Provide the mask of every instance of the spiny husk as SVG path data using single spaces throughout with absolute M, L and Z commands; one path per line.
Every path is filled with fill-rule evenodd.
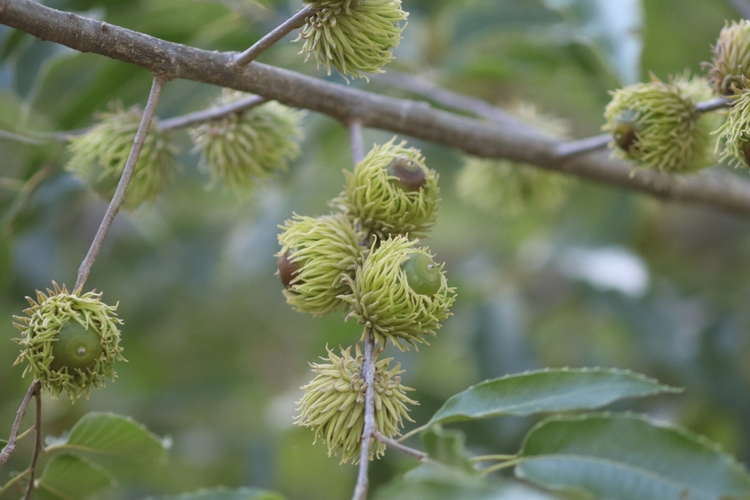
M 405 141 L 395 145 L 395 138 L 381 146 L 376 145 L 356 168 L 354 172 L 344 171 L 346 183 L 343 192 L 331 202 L 332 206 L 344 213 L 353 221 L 381 239 L 400 234 L 408 234 L 413 237 L 425 236 L 437 220 L 439 202 L 438 173 L 426 167 L 420 151 L 414 148 L 405 148 Z M 392 181 L 395 177 L 388 174 L 387 169 L 393 160 L 400 156 L 406 157 L 422 169 L 425 174 L 425 184 L 416 191 L 406 191 Z
M 653 77 L 651 82 L 632 85 L 614 92 L 612 100 L 605 109 L 606 123 L 602 129 L 613 133 L 619 120 L 626 116 L 632 121 L 636 137 L 627 151 L 617 147 L 613 148 L 613 155 L 621 158 L 636 160 L 643 168 L 658 169 L 673 172 L 692 171 L 713 165 L 716 160 L 715 149 L 715 139 L 711 134 L 721 117 L 714 113 L 700 113 L 695 110 L 695 104 L 713 95 L 706 81 L 699 77 L 690 78 L 685 75 L 668 82 L 662 82 Z
M 228 188 L 240 196 L 252 192 L 259 183 L 264 183 L 273 176 L 275 171 L 286 171 L 289 163 L 298 157 L 300 152 L 299 142 L 303 136 L 300 125 L 304 113 L 272 101 L 239 113 L 234 113 L 219 119 L 206 122 L 191 130 L 190 135 L 195 144 L 195 150 L 202 153 L 201 166 L 210 172 L 213 184 L 220 181 Z M 251 95 L 241 92 L 226 90 L 213 104 L 218 107 L 233 103 Z
M 111 112 L 99 114 L 100 122 L 82 135 L 73 138 L 69 145 L 72 156 L 65 168 L 86 181 L 103 199 L 110 200 L 115 191 L 131 150 L 137 130 L 140 124 L 142 113 L 136 106 L 125 111 L 120 103 L 111 105 Z M 174 158 L 178 151 L 170 144 L 171 136 L 158 130 L 157 120 L 153 120 L 142 149 L 126 194 L 125 207 L 131 209 L 135 208 L 144 202 L 152 202 L 164 187 L 172 180 L 176 166 Z
M 458 175 L 457 183 L 458 193 L 465 202 L 489 214 L 498 214 L 517 215 L 536 208 L 548 211 L 555 210 L 565 202 L 572 182 L 561 174 L 546 171 L 531 165 L 504 160 L 492 160 L 469 157 Z
M 457 180 L 458 193 L 465 202 L 487 213 L 517 215 L 529 209 L 554 210 L 564 203 L 567 198 L 572 182 L 568 177 L 530 165 L 506 160 L 483 159 L 475 157 L 467 157 L 465 165 L 459 173 Z M 548 133 L 559 140 L 567 137 L 569 128 L 566 122 L 556 117 L 538 112 L 533 103 L 520 102 L 510 108 L 508 112 L 535 127 Z
M 305 0 L 317 8 L 306 20 L 296 41 L 304 40 L 302 53 L 306 53 L 306 61 L 313 54 L 319 67 L 324 66 L 330 75 L 332 66 L 343 76 L 367 78 L 363 73 L 382 73 L 381 67 L 393 60 L 392 50 L 399 44 L 403 27 L 402 23 L 409 15 L 401 9 L 401 0 L 331 0 L 325 1 Z
M 443 269 L 444 263 L 438 267 L 441 273 L 441 285 L 438 292 L 430 296 L 418 294 L 410 286 L 405 272 L 401 264 L 409 259 L 410 254 L 420 253 L 433 257 L 426 248 L 416 248 L 417 240 L 410 240 L 402 235 L 383 241 L 378 248 L 373 249 L 363 265 L 357 268 L 354 279 L 349 276 L 344 277 L 352 289 L 352 294 L 341 297 L 353 307 L 347 318 L 356 318 L 360 324 L 372 329 L 376 342 L 384 347 L 387 340 L 402 351 L 426 342 L 423 337 L 435 334 L 435 330 L 441 327 L 441 322 L 451 315 L 449 309 L 455 299 L 455 289 L 448 287 Z
M 338 214 L 315 218 L 296 215 L 279 228 L 284 231 L 278 236 L 281 249 L 277 256 L 288 254 L 288 260 L 301 266 L 284 293 L 288 303 L 298 311 L 311 313 L 317 316 L 333 312 L 345 304 L 341 297 L 351 293 L 348 282 L 343 280 L 343 276 L 353 276 L 355 267 L 360 260 L 363 249 L 359 244 L 361 236 L 345 216 Z
M 711 63 L 703 63 L 709 71 L 710 83 L 718 94 L 730 96 L 748 87 L 747 80 L 750 76 L 750 20 L 733 21 L 725 24 L 713 49 L 713 59 Z
M 750 166 L 748 162 L 750 150 L 750 89 L 747 88 L 740 91 L 737 97 L 734 101 L 728 113 L 726 122 L 717 130 L 719 140 L 719 144 L 723 145 L 720 156 L 721 160 L 728 160 L 731 165 L 735 167 L 740 166 Z
M 24 361 L 29 362 L 22 375 L 30 373 L 42 383 L 42 388 L 48 391 L 57 398 L 64 389 L 72 402 L 82 395 L 89 396 L 91 389 L 104 385 L 103 378 L 115 379 L 116 374 L 112 367 L 115 361 L 124 359 L 121 354 L 122 349 L 119 345 L 120 333 L 117 325 L 123 323 L 115 314 L 118 304 L 111 306 L 101 302 L 101 293 L 89 292 L 81 295 L 79 290 L 69 295 L 65 286 L 61 288 L 53 281 L 53 290 L 47 289 L 47 294 L 37 290 L 37 300 L 25 297 L 31 306 L 23 311 L 28 316 L 14 316 L 14 326 L 22 331 L 21 339 L 14 339 L 23 349 L 13 365 L 18 364 Z M 55 370 L 50 366 L 54 359 L 53 348 L 59 332 L 68 321 L 78 322 L 85 330 L 90 330 L 99 335 L 102 352 L 92 367 L 70 369 L 66 366 Z
M 362 373 L 364 359 L 357 345 L 355 355 L 351 354 L 351 348 L 341 349 L 341 356 L 337 356 L 330 348 L 324 363 L 310 363 L 317 376 L 308 384 L 302 387 L 306 393 L 298 403 L 296 424 L 311 428 L 315 433 L 315 441 L 320 439 L 327 444 L 329 456 L 341 453 L 341 463 L 359 463 L 361 437 L 364 425 L 365 385 Z M 401 384 L 400 363 L 390 369 L 391 358 L 375 361 L 374 386 L 375 418 L 377 430 L 388 438 L 400 435 L 404 419 L 414 422 L 409 416 L 407 404 L 419 404 L 406 396 L 406 392 L 415 390 Z M 372 440 L 370 459 L 381 457 L 385 451 L 385 444 Z

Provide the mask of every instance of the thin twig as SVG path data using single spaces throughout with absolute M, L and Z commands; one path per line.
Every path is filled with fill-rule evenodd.
M 734 99 L 723 97 L 718 97 L 696 104 L 695 110 L 699 113 L 703 113 L 715 110 L 724 108 L 729 107 L 734 103 Z
M 409 447 L 402 444 L 397 441 L 387 437 L 380 433 L 379 431 L 375 430 L 374 434 L 374 438 L 387 446 L 406 454 L 412 456 L 418 460 L 423 461 L 428 458 L 428 454 L 418 450 Z
M 117 188 L 88 252 L 80 267 L 74 290 L 80 290 L 86 282 L 92 266 L 101 248 L 102 243 L 108 232 L 116 215 L 124 202 L 127 189 L 134 172 L 136 164 L 147 135 L 165 80 L 162 76 L 154 76 L 151 90 L 139 127 L 135 136 L 134 143 L 119 182 Z
M 576 155 L 604 148 L 612 141 L 612 136 L 609 134 L 603 134 L 601 135 L 595 136 L 579 140 L 561 143 L 556 148 L 556 153 L 559 158 L 565 158 Z
M 248 49 L 235 57 L 234 62 L 237 66 L 245 66 L 258 57 L 264 51 L 292 31 L 300 27 L 305 23 L 305 19 L 313 12 L 313 8 L 312 4 L 308 4 L 294 15 L 275 29 L 263 37 Z
M 461 94 L 441 87 L 428 80 L 416 76 L 389 70 L 385 73 L 371 75 L 371 78 L 423 96 L 446 107 L 476 115 L 498 123 L 515 127 L 519 127 L 527 132 L 532 132 L 538 135 L 543 133 L 522 120 L 510 114 L 482 99 Z
M 398 439 L 397 442 L 402 443 L 406 441 L 409 438 L 427 429 L 430 426 L 427 424 L 420 426 L 410 431 Z
M 355 167 L 364 160 L 365 154 L 364 150 L 363 131 L 363 125 L 362 120 L 358 118 L 351 119 L 348 124 L 349 133 L 352 155 Z
M 523 462 L 526 459 L 523 457 L 518 457 L 520 458 L 515 458 L 492 466 L 482 470 L 480 474 L 484 475 L 501 470 L 517 465 Z
M 495 454 L 493 455 L 488 455 L 472 457 L 470 460 L 472 462 L 495 461 L 501 461 L 513 459 L 517 458 L 517 455 L 499 454 Z
M 357 480 L 352 500 L 366 500 L 369 483 L 368 472 L 371 452 L 370 447 L 373 436 L 376 431 L 374 400 L 374 337 L 372 331 L 368 329 L 365 340 L 365 348 L 363 370 L 363 378 L 366 385 L 364 423 L 362 435 L 360 443 L 360 460 Z
M 0 139 L 4 139 L 25 144 L 31 144 L 35 145 L 42 144 L 45 142 L 47 142 L 42 139 L 36 138 L 12 132 L 2 129 L 0 129 Z
M 249 109 L 267 102 L 267 98 L 261 96 L 253 95 L 226 105 L 208 108 L 200 111 L 168 119 L 160 122 L 157 129 L 162 132 L 182 128 L 193 126 L 207 121 L 219 119 L 235 113 L 239 114 Z
M 19 473 L 13 477 L 4 485 L 0 489 L 0 497 L 12 486 L 17 482 L 30 473 L 29 468 L 24 471 Z
M 42 450 L 42 433 L 41 429 L 42 419 L 42 408 L 41 391 L 37 390 L 34 395 L 35 399 L 36 412 L 35 427 L 36 438 L 35 439 L 35 446 L 31 462 L 29 468 L 29 483 L 23 500 L 31 500 L 31 493 L 35 487 L 34 482 L 36 467 L 39 455 Z
M 29 388 L 21 403 L 20 407 L 17 411 L 15 420 L 11 428 L 11 432 L 7 443 L 0 453 L 0 469 L 3 466 L 15 449 L 19 431 L 24 415 L 32 397 L 39 392 L 41 385 L 40 381 L 35 381 Z
M 741 16 L 745 18 L 750 19 L 750 1 L 746 0 L 729 0 L 729 2 Z

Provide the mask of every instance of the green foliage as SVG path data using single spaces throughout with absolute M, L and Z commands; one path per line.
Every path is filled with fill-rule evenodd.
M 516 476 L 554 490 L 583 491 L 597 498 L 657 500 L 686 498 L 704 500 L 736 496 L 747 497 L 750 493 L 750 474 L 730 456 L 722 452 L 716 445 L 677 426 L 660 424 L 641 416 L 610 414 L 594 414 L 577 417 L 554 417 L 541 423 L 528 434 L 522 448 L 522 463 L 516 467 Z
M 590 369 L 551 369 L 506 376 L 498 379 L 485 381 L 450 398 L 430 420 L 430 424 L 446 423 L 456 421 L 504 416 L 527 416 L 539 413 L 597 409 L 620 399 L 649 396 L 665 392 L 681 392 L 677 389 L 662 385 L 655 380 L 628 371 L 609 369 L 594 368 Z
M 47 463 L 39 480 L 39 492 L 34 495 L 42 499 L 58 499 L 62 500 L 79 499 L 84 499 L 103 489 L 114 485 L 114 480 L 105 470 L 75 455 L 62 454 L 54 457 Z
M 215 488 L 213 489 L 205 489 L 190 493 L 186 493 L 174 496 L 165 496 L 156 498 L 150 497 L 146 500 L 284 500 L 283 497 L 275 493 L 270 492 L 253 488 L 239 488 L 235 489 L 223 488 Z
M 47 448 L 48 452 L 58 452 L 79 453 L 85 456 L 98 457 L 112 457 L 151 461 L 158 463 L 166 460 L 166 453 L 171 444 L 169 440 L 161 440 L 131 418 L 108 413 L 88 413 L 78 421 L 68 434 L 50 440 Z

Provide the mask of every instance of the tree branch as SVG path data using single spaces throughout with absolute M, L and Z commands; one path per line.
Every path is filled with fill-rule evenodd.
M 34 450 L 29 468 L 29 482 L 23 500 L 31 500 L 31 493 L 35 487 L 34 481 L 37 463 L 39 455 L 42 450 L 42 433 L 41 429 L 42 419 L 42 403 L 40 390 L 36 390 L 34 394 L 35 402 L 35 408 L 36 412 L 34 430 L 35 428 L 35 445 Z
M 23 30 L 41 39 L 57 42 L 80 51 L 97 53 L 115 59 L 139 65 L 167 78 L 181 78 L 218 85 L 261 95 L 289 106 L 320 112 L 347 124 L 352 117 L 361 117 L 364 126 L 378 128 L 455 148 L 476 156 L 490 158 L 505 158 L 571 174 L 588 179 L 648 193 L 664 199 L 709 206 L 750 218 L 750 183 L 729 172 L 714 169 L 689 175 L 673 175 L 654 171 L 634 170 L 631 164 L 611 158 L 604 152 L 565 158 L 556 153 L 560 141 L 527 132 L 512 126 L 478 120 L 434 109 L 427 103 L 391 98 L 304 76 L 293 72 L 256 63 L 240 68 L 233 64 L 234 53 L 216 53 L 176 44 L 102 22 L 55 10 L 29 0 L 0 0 L 0 23 Z
M 158 131 L 166 131 L 193 126 L 211 120 L 219 119 L 234 113 L 240 113 L 254 107 L 266 103 L 268 99 L 261 96 L 253 95 L 235 102 L 222 106 L 213 107 L 193 113 L 188 114 L 160 121 L 158 127 Z
M 0 453 L 0 469 L 2 467 L 15 450 L 17 438 L 24 415 L 32 397 L 39 392 L 41 385 L 40 381 L 35 381 L 29 388 L 16 414 L 16 417 L 12 426 L 10 435 L 7 443 Z
M 358 476 L 352 500 L 366 500 L 369 482 L 368 472 L 370 459 L 370 447 L 374 434 L 377 430 L 375 419 L 374 396 L 374 373 L 375 369 L 374 358 L 374 337 L 372 331 L 368 329 L 365 340 L 365 349 L 363 367 L 363 378 L 366 385 L 364 423 L 362 435 L 360 443 L 360 458 Z
M 305 19 L 313 12 L 313 8 L 310 3 L 294 15 L 275 29 L 263 37 L 251 47 L 241 54 L 235 57 L 234 63 L 240 67 L 245 66 L 258 57 L 261 53 L 295 29 L 299 28 L 305 23 Z
M 374 438 L 387 446 L 413 457 L 420 461 L 424 461 L 428 458 L 428 454 L 414 449 L 404 445 L 398 441 L 388 438 L 376 430 L 374 433 Z
M 103 242 L 111 226 L 114 219 L 125 200 L 126 192 L 134 172 L 141 150 L 146 138 L 165 81 L 162 77 L 154 76 L 151 91 L 138 129 L 135 136 L 133 145 L 114 195 L 100 225 L 90 248 L 80 267 L 74 290 L 79 291 L 85 283 Z

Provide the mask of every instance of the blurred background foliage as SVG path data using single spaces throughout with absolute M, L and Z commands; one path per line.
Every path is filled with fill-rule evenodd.
M 291 425 L 301 385 L 313 377 L 307 364 L 325 353 L 325 346 L 352 345 L 361 331 L 338 314 L 316 319 L 293 311 L 285 304 L 275 272 L 278 225 L 295 212 L 311 216 L 328 213 L 327 201 L 343 187 L 342 169 L 352 168 L 346 130 L 330 117 L 307 115 L 303 153 L 292 169 L 246 201 L 218 189 L 210 190 L 184 131 L 175 135 L 183 171 L 153 206 L 119 215 L 86 286 L 104 292 L 104 301 L 119 304 L 127 363 L 119 364 L 117 381 L 74 404 L 45 398 L 45 434 L 59 435 L 87 411 L 112 411 L 131 416 L 174 442 L 168 466 L 144 471 L 120 470 L 120 487 L 106 494 L 114 498 L 138 498 L 216 486 L 254 486 L 277 490 L 293 500 L 337 499 L 351 496 L 356 469 L 326 457 L 324 444 L 312 445 L 312 432 Z M 440 174 L 443 200 L 441 218 L 429 243 L 459 294 L 451 317 L 429 347 L 396 356 L 403 364 L 405 384 L 417 389 L 413 418 L 423 424 L 449 396 L 480 380 L 535 368 L 596 366 L 628 368 L 687 389 L 685 393 L 620 406 L 678 422 L 715 440 L 746 463 L 750 460 L 750 307 L 750 222 L 708 209 L 667 204 L 615 188 L 579 181 L 565 205 L 552 213 L 532 207 L 520 215 L 484 214 L 458 200 L 455 179 L 464 159 L 458 151 L 412 140 Z M 452 89 L 507 106 L 524 99 L 570 122 L 575 138 L 598 134 L 609 91 L 653 74 L 663 79 L 686 68 L 698 73 L 726 19 L 738 18 L 727 2 L 715 0 L 546 0 L 403 0 L 410 21 L 390 69 L 414 73 Z M 6 434 L 30 379 L 21 379 L 11 318 L 25 307 L 25 297 L 56 282 L 71 284 L 107 205 L 62 169 L 67 157 L 60 144 L 29 145 L 0 138 L 0 339 L 0 423 Z M 70 50 L 0 26 L 0 127 L 7 130 L 58 131 L 90 126 L 111 100 L 143 105 L 151 76 L 141 68 Z M 265 8 L 247 0 L 50 0 L 44 3 L 173 41 L 219 51 L 244 49 L 299 8 L 299 1 L 267 1 Z M 512 418 L 460 425 L 476 453 L 514 453 L 533 419 Z M 220 89 L 176 80 L 167 84 L 157 115 L 166 118 L 204 108 Z M 261 56 L 260 61 L 343 83 L 338 75 L 328 76 L 303 60 L 290 37 Z M 391 452 L 373 466 L 372 481 L 376 490 L 415 464 L 410 458 Z M 1 475 L 28 465 L 32 444 L 26 439 Z M 375 80 L 352 85 L 400 97 L 415 97 Z M 386 142 L 392 134 L 367 129 L 366 144 Z

